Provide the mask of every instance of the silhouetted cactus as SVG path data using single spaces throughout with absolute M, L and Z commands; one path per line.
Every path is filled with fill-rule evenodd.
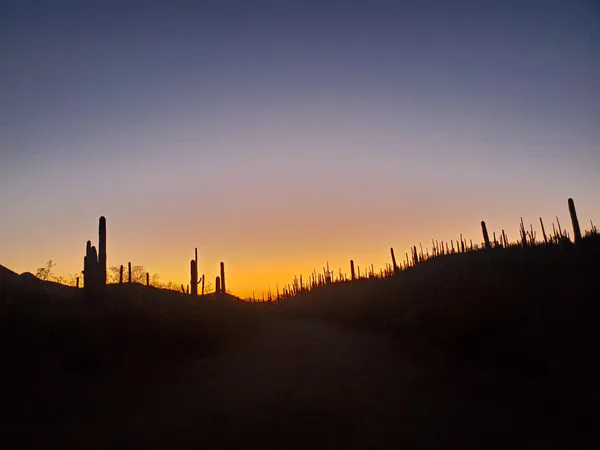
M 573 199 L 569 197 L 568 201 L 568 205 L 572 223 L 574 234 L 574 241 L 576 244 L 580 242 L 582 238 L 579 224 L 574 203 Z
M 326 268 L 324 268 L 324 275 L 325 283 L 331 283 L 332 279 L 331 273 L 329 268 L 329 264 L 327 261 L 326 266 Z
M 224 264 L 222 261 L 220 264 L 220 281 L 221 287 L 220 292 L 224 293 L 225 294 L 226 293 L 225 274 Z
M 201 277 L 199 277 L 198 272 L 198 250 L 199 249 L 195 248 L 194 255 L 194 259 L 190 261 L 190 274 L 191 296 L 198 296 L 198 285 L 202 282 L 202 295 L 204 295 L 204 275 Z
M 530 242 L 531 246 L 535 246 L 536 244 L 536 234 L 533 228 L 532 224 L 530 224 L 530 230 L 527 234 L 529 237 Z
M 98 255 L 95 247 L 91 245 L 91 241 L 87 241 L 86 246 L 86 254 L 84 258 L 84 291 L 87 298 L 99 296 L 104 290 L 106 285 L 106 219 L 100 216 L 99 225 L 99 240 L 100 254 Z
M 122 285 L 123 283 L 123 274 L 124 266 L 122 265 L 120 265 L 119 276 L 119 284 Z
M 521 237 L 522 247 L 525 248 L 528 246 L 527 243 L 527 233 L 526 233 L 523 221 L 523 219 L 521 216 L 520 227 L 520 233 Z
M 93 270 L 92 265 L 96 262 L 92 260 L 91 241 L 88 240 L 86 244 L 86 253 L 84 257 L 84 267 L 83 271 L 84 281 L 84 291 L 86 296 L 91 296 L 94 283 L 92 280 L 92 274 Z
M 101 216 L 99 220 L 99 240 L 98 259 L 99 269 L 100 287 L 103 288 L 106 286 L 107 266 L 106 238 L 106 220 L 104 216 Z
M 146 287 L 149 287 L 150 285 L 149 277 L 149 273 L 147 271 L 146 274 Z
M 487 249 L 491 249 L 491 246 L 487 229 L 485 221 L 481 221 L 481 226 L 484 240 L 485 248 Z
M 197 296 L 198 277 L 197 264 L 196 262 L 193 258 L 190 262 L 190 277 L 191 295 L 193 296 Z
M 354 262 L 353 260 L 350 260 L 351 278 L 353 280 L 355 280 L 356 279 L 356 275 L 355 271 Z
M 548 245 L 548 241 L 543 222 L 542 217 L 538 218 L 540 219 L 541 228 L 545 245 Z
M 128 283 L 131 284 L 132 282 L 132 269 L 131 262 L 128 262 Z
M 215 294 L 219 295 L 221 292 L 221 280 L 219 276 L 216 276 L 215 283 Z

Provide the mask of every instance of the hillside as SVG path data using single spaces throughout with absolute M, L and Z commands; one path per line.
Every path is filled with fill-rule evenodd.
M 593 417 L 597 417 L 600 333 L 596 325 L 600 314 L 597 282 L 600 269 L 600 238 L 591 235 L 576 246 L 568 243 L 530 248 L 509 247 L 440 256 L 392 276 L 328 284 L 275 303 L 248 304 L 230 296 L 193 297 L 136 284 L 108 285 L 104 298 L 90 301 L 70 288 L 63 290 L 11 290 L 0 310 L 1 366 L 5 420 L 1 430 L 8 448 L 65 448 L 85 440 L 87 448 L 198 448 L 332 448 L 596 448 L 598 443 Z M 3 268 L 3 279 L 12 283 L 22 277 Z
M 550 370 L 558 351 L 563 357 L 574 348 L 590 350 L 598 341 L 598 333 L 595 325 L 600 309 L 597 281 L 600 275 L 600 237 L 585 238 L 579 246 L 569 244 L 524 248 L 512 247 L 443 256 L 420 264 L 396 275 L 382 279 L 367 279 L 326 285 L 309 292 L 304 292 L 283 302 L 280 309 L 283 315 L 317 318 L 382 333 L 393 338 L 402 348 L 422 353 L 425 344 L 431 352 L 489 364 L 528 367 L 532 370 Z
M 46 295 L 51 297 L 72 298 L 76 297 L 76 292 L 74 288 L 51 281 L 40 280 L 28 271 L 20 275 L 5 267 L 0 264 L 0 303 L 25 296 L 32 296 Z

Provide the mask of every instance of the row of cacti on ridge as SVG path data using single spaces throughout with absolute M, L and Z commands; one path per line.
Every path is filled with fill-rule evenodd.
M 84 292 L 86 297 L 94 298 L 102 295 L 106 287 L 107 282 L 106 219 L 102 216 L 99 220 L 99 233 L 98 250 L 92 245 L 91 241 L 87 241 L 86 246 L 86 253 L 84 257 L 83 282 Z M 198 295 L 198 285 L 201 284 L 201 292 L 204 296 L 205 280 L 204 274 L 200 279 L 198 276 L 198 253 L 196 247 L 195 252 L 195 259 L 190 261 L 191 275 L 190 284 L 192 288 L 191 295 Z M 216 293 L 221 294 L 225 293 L 225 274 L 224 263 L 221 261 L 220 270 L 221 275 L 216 277 Z M 121 286 L 124 282 L 124 266 L 120 264 L 119 271 L 119 283 Z M 132 284 L 132 266 L 130 261 L 128 264 L 128 275 L 127 284 Z M 146 286 L 150 288 L 150 275 L 146 271 Z M 182 291 L 190 295 L 190 285 L 185 290 L 182 284 Z M 79 278 L 76 278 L 76 287 L 79 288 Z
M 481 222 L 483 241 L 481 245 L 465 239 L 461 234 L 459 239 L 447 242 L 432 240 L 431 252 L 427 247 L 424 251 L 422 244 L 412 246 L 405 256 L 405 260 L 398 264 L 393 247 L 390 249 L 391 257 L 391 263 L 376 271 L 372 264 L 363 271 L 352 259 L 349 264 L 350 272 L 349 277 L 339 269 L 337 277 L 335 272 L 329 270 L 329 263 L 323 269 L 323 273 L 317 273 L 315 269 L 310 276 L 307 283 L 302 283 L 302 275 L 296 276 L 293 283 L 284 286 L 280 289 L 278 285 L 274 295 L 269 288 L 267 296 L 257 300 L 253 295 L 252 301 L 276 302 L 290 298 L 302 292 L 307 292 L 331 283 L 341 283 L 361 279 L 385 278 L 399 273 L 436 257 L 467 253 L 475 251 L 520 247 L 524 248 L 565 244 L 571 244 L 570 235 L 566 230 L 562 228 L 558 217 L 556 217 L 557 226 L 552 223 L 552 234 L 547 235 L 542 217 L 540 221 L 543 241 L 538 241 L 532 224 L 526 230 L 522 217 L 519 225 L 520 237 L 519 241 L 511 243 L 505 231 L 501 230 L 498 237 L 494 231 L 490 237 L 485 221 Z M 573 231 L 573 244 L 579 244 L 583 239 L 573 199 L 569 198 L 568 205 Z M 596 227 L 590 220 L 591 228 L 586 235 L 590 236 L 599 234 Z
M 548 234 L 541 216 L 540 224 L 543 241 L 538 239 L 532 224 L 526 230 L 522 217 L 519 226 L 520 239 L 511 244 L 504 229 L 497 236 L 494 231 L 490 237 L 485 220 L 481 222 L 483 241 L 481 245 L 465 239 L 461 234 L 459 239 L 448 242 L 433 240 L 431 250 L 423 248 L 422 244 L 412 246 L 403 261 L 398 262 L 393 248 L 390 248 L 391 262 L 378 270 L 372 264 L 363 270 L 350 259 L 350 276 L 340 269 L 336 272 L 330 270 L 328 262 L 319 273 L 316 269 L 304 279 L 302 275 L 295 277 L 293 283 L 282 286 L 276 285 L 275 293 L 269 288 L 268 294 L 262 293 L 262 300 L 257 300 L 254 294 L 251 300 L 256 301 L 276 302 L 330 284 L 364 279 L 383 278 L 395 275 L 433 258 L 482 250 L 490 250 L 498 248 L 546 246 L 571 243 L 569 234 L 561 225 L 557 216 L 555 225 L 552 221 L 552 234 Z M 99 221 L 99 235 L 98 250 L 87 241 L 84 262 L 84 289 L 86 296 L 94 297 L 100 295 L 105 290 L 107 274 L 106 233 L 106 219 L 102 216 Z M 194 258 L 190 262 L 190 283 L 187 288 L 181 285 L 181 291 L 192 296 L 205 295 L 205 275 L 199 276 L 198 267 L 198 251 L 196 247 Z M 574 244 L 579 244 L 583 239 L 573 200 L 568 199 L 568 206 L 572 224 Z M 224 294 L 226 290 L 224 262 L 220 262 L 220 275 L 215 278 L 215 295 Z M 591 221 L 591 229 L 586 235 L 598 235 L 596 227 Z M 128 262 L 128 283 L 132 283 L 132 265 Z M 119 284 L 123 284 L 124 268 L 121 264 L 119 272 Z M 146 285 L 150 286 L 150 275 L 146 272 Z
M 201 285 L 200 295 L 205 296 L 205 275 L 199 276 L 198 267 L 198 251 L 196 247 L 194 258 L 190 262 L 190 284 L 185 288 L 182 283 L 181 287 L 182 293 L 194 296 L 198 296 L 198 286 Z M 220 262 L 220 276 L 216 276 L 215 281 L 215 294 L 226 294 L 225 277 L 225 273 L 224 262 Z

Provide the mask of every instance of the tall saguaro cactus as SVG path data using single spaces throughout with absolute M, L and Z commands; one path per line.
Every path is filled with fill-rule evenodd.
M 97 288 L 97 260 L 95 256 L 96 252 L 95 247 L 91 246 L 91 241 L 88 240 L 86 244 L 86 253 L 84 259 L 84 268 L 83 272 L 84 280 L 84 292 L 86 297 L 90 298 L 95 296 Z
M 579 224 L 574 203 L 573 199 L 569 197 L 568 201 L 568 205 L 572 223 L 574 234 L 574 241 L 576 244 L 580 242 L 582 238 Z
M 218 295 L 221 293 L 221 280 L 219 276 L 216 276 L 215 283 L 215 294 Z
M 106 286 L 107 266 L 106 237 L 106 220 L 103 215 L 99 220 L 99 240 L 98 259 L 99 269 L 100 273 L 99 276 L 101 280 L 101 286 Z
M 190 260 L 190 277 L 191 295 L 193 296 L 197 296 L 198 294 L 198 276 L 197 263 L 195 259 Z
M 99 251 L 97 252 L 95 247 L 91 245 L 91 241 L 87 241 L 86 246 L 86 254 L 84 258 L 84 292 L 87 298 L 95 297 L 102 293 L 106 286 L 106 219 L 102 216 L 99 221 Z
M 351 278 L 351 280 L 355 280 L 356 278 L 356 276 L 354 262 L 353 260 L 350 260 Z
M 485 221 L 481 221 L 482 232 L 483 234 L 485 246 L 486 249 L 491 249 L 491 246 L 487 229 Z
M 222 261 L 220 264 L 220 282 L 221 286 L 220 292 L 224 294 L 226 293 L 225 274 L 224 264 Z

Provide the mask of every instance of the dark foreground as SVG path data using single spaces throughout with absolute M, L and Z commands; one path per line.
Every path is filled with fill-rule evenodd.
M 600 449 L 597 419 L 600 415 L 599 362 L 599 302 L 600 246 L 596 240 L 579 249 L 569 247 L 522 252 L 518 249 L 447 258 L 385 280 L 368 280 L 328 287 L 280 305 L 246 305 L 234 299 L 197 299 L 137 286 L 112 288 L 106 301 L 91 305 L 76 298 L 62 300 L 29 294 L 6 301 L 0 317 L 1 449 L 80 448 L 92 449 L 239 448 L 572 449 Z
M 82 372 L 80 368 L 42 373 L 16 411 L 3 419 L 4 448 L 323 448 L 596 448 L 598 442 L 593 431 L 597 414 L 598 390 L 590 391 L 587 383 L 556 386 L 556 380 L 541 379 L 537 381 L 506 373 L 418 365 L 382 337 L 314 321 L 271 318 L 243 342 L 212 354 L 160 360 L 148 357 L 129 361 L 112 368 Z

